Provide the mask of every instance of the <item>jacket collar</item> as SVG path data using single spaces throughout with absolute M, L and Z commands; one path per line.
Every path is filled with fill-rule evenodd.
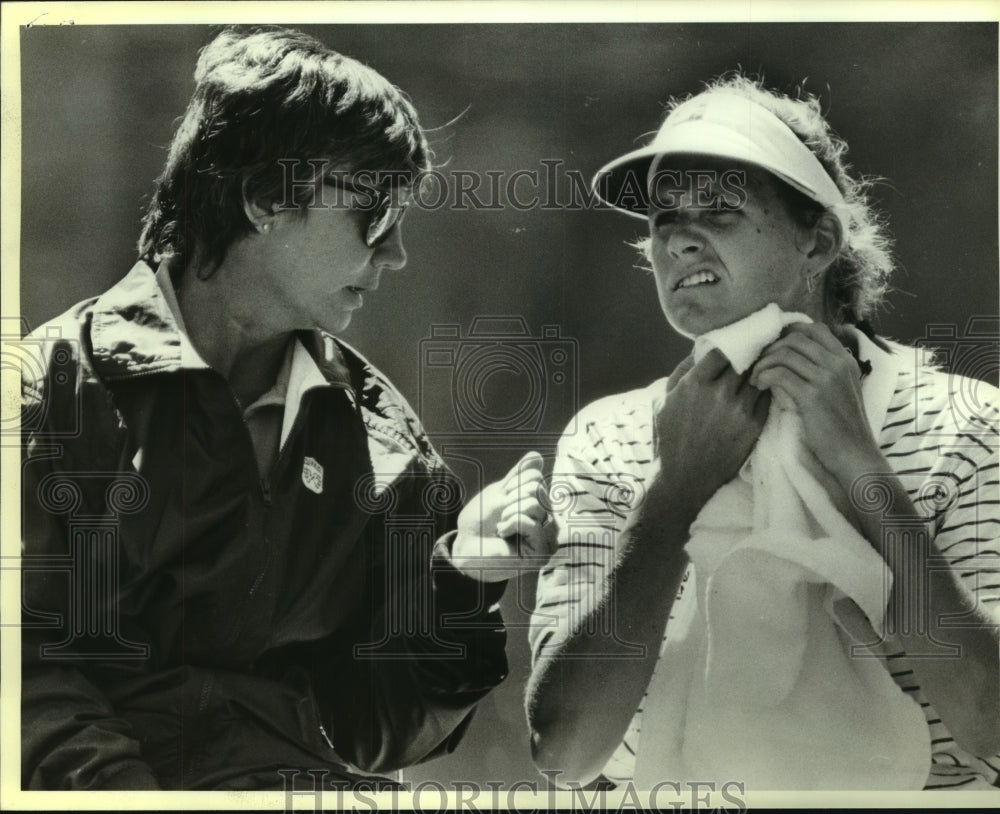
M 94 371 L 105 381 L 183 370 L 209 370 L 177 322 L 150 266 L 140 260 L 124 278 L 97 299 L 91 307 L 90 336 Z M 381 440 L 370 438 L 372 461 L 390 475 L 407 467 L 410 453 L 398 454 L 395 450 L 412 449 L 434 469 L 443 465 L 409 406 L 386 378 L 361 354 L 345 342 L 319 329 L 297 333 L 298 338 L 309 352 L 326 383 L 345 390 L 369 431 L 378 431 Z
M 151 267 L 143 261 L 138 261 L 124 278 L 97 299 L 93 305 L 90 332 L 95 370 L 104 379 L 113 380 L 153 373 L 166 373 L 184 369 L 190 370 L 209 369 L 176 319 Z M 318 330 L 299 332 L 298 337 L 309 351 L 327 383 L 351 384 L 351 377 L 344 355 L 336 340 L 330 335 Z
M 96 300 L 92 309 L 90 334 L 95 370 L 101 377 L 110 380 L 125 378 L 146 373 L 174 371 L 182 368 L 182 360 L 198 360 L 202 368 L 206 367 L 177 324 L 150 267 L 140 260 L 126 276 Z

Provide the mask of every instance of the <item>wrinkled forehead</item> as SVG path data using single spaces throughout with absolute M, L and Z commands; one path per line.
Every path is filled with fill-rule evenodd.
M 652 207 L 662 209 L 680 205 L 713 206 L 721 204 L 727 208 L 737 208 L 749 198 L 770 198 L 774 193 L 777 179 L 761 168 L 744 162 L 712 156 L 692 154 L 672 154 L 653 161 L 647 179 L 647 187 Z

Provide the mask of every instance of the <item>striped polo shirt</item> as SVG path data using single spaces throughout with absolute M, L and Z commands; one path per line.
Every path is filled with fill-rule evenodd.
M 927 363 L 925 351 L 892 343 L 893 352 L 905 355 L 877 442 L 922 516 L 931 519 L 936 563 L 954 570 L 969 593 L 992 618 L 1000 622 L 1000 482 L 998 478 L 998 424 L 1000 393 L 992 384 L 938 370 Z M 665 378 L 643 389 L 601 399 L 582 410 L 560 442 L 549 495 L 560 532 L 557 552 L 540 575 L 529 637 L 534 661 L 545 648 L 554 648 L 604 595 L 605 583 L 616 560 L 616 543 L 631 511 L 637 506 L 645 483 L 658 469 L 653 446 L 654 399 L 665 392 Z M 885 666 L 897 684 L 924 709 L 933 757 L 925 789 L 982 789 L 1000 785 L 1000 755 L 974 755 L 960 748 L 922 692 L 906 653 L 890 646 L 883 649 Z M 602 772 L 610 780 L 619 784 L 632 779 L 642 724 L 641 702 L 623 739 Z M 664 640 L 669 636 L 670 620 L 685 612 L 685 602 L 695 601 L 694 591 L 684 594 L 692 572 L 688 569 L 668 619 Z M 876 364 L 885 353 L 858 334 L 861 355 Z

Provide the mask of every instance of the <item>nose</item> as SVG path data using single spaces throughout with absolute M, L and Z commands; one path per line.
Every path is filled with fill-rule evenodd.
M 684 255 L 699 253 L 704 247 L 703 238 L 685 221 L 668 230 L 666 237 L 665 248 L 673 259 L 679 259 Z
M 389 232 L 381 243 L 375 249 L 371 264 L 380 269 L 397 270 L 404 268 L 407 262 L 407 254 L 403 244 L 402 235 L 402 223 L 397 223 Z

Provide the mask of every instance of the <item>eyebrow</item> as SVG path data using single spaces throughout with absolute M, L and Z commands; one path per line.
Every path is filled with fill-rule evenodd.
M 656 228 L 660 227 L 665 222 L 668 220 L 673 221 L 678 219 L 679 215 L 676 210 L 667 210 L 651 208 L 648 216 L 651 218 L 653 227 Z
M 650 188 L 651 207 L 662 210 L 681 208 L 679 196 L 690 194 L 692 208 L 700 210 L 727 210 L 740 208 L 746 199 L 746 191 L 754 187 L 748 182 L 747 175 L 740 167 L 724 170 L 674 170 L 658 171 L 655 177 L 656 184 Z M 735 196 L 737 203 L 731 205 L 731 196 Z

